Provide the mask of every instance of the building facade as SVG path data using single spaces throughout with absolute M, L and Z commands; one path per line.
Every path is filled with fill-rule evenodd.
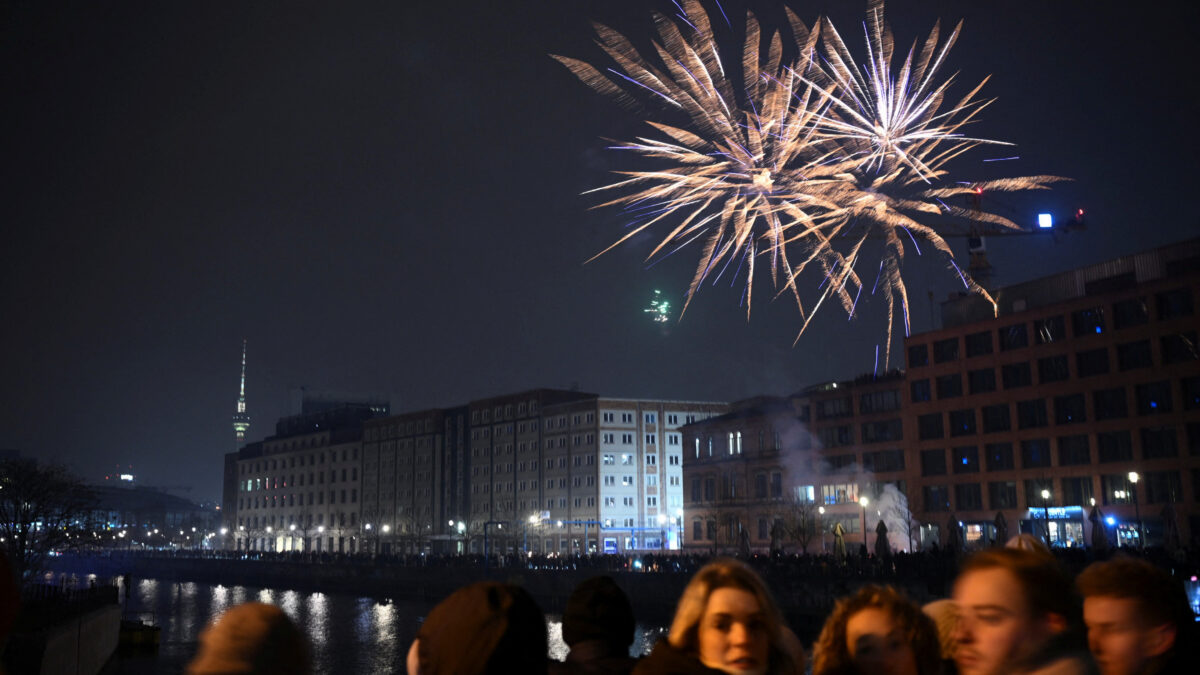
M 972 295 L 943 305 L 943 328 L 906 339 L 906 373 L 815 386 L 784 399 L 756 401 L 685 430 L 685 510 L 693 549 L 767 550 L 774 547 L 830 548 L 833 528 L 840 523 L 847 545 L 873 547 L 882 520 L 892 550 L 953 544 L 977 547 L 1020 532 L 1034 533 L 1062 546 L 1092 546 L 1094 522 L 1100 524 L 1110 545 L 1171 544 L 1200 534 L 1200 357 L 1196 303 L 1200 293 L 1200 243 L 1198 239 L 1006 288 L 995 293 L 996 307 Z
M 997 514 L 1002 514 L 1010 530 L 1048 535 L 1055 544 L 1080 546 L 1090 544 L 1093 508 L 1097 506 L 1113 544 L 1166 543 L 1171 536 L 1183 541 L 1200 532 L 1196 501 L 1200 484 L 1200 371 L 1195 304 L 1200 294 L 1200 240 L 1194 240 L 1006 288 L 996 294 L 998 318 L 983 318 L 976 298 L 948 302 L 942 315 L 946 328 L 907 339 L 908 386 L 904 425 L 916 431 L 912 453 L 921 472 L 911 498 L 919 503 L 923 522 L 961 521 L 966 540 L 989 540 L 996 532 Z

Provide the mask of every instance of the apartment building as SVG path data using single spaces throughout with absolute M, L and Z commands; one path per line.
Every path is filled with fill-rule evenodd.
M 813 523 L 822 537 L 791 547 L 829 547 L 831 529 L 840 522 L 848 544 L 872 547 L 880 519 L 885 523 L 892 549 L 949 544 L 951 537 L 970 547 L 990 544 L 999 536 L 1029 531 L 1064 546 L 1090 546 L 1097 521 L 1112 544 L 1165 544 L 1200 534 L 1200 357 L 1196 303 L 1200 293 L 1200 238 L 1175 245 L 1000 289 L 994 307 L 977 296 L 958 297 L 943 305 L 943 328 L 906 339 L 906 372 L 819 385 L 782 399 L 766 399 L 735 405 L 735 411 L 685 429 L 685 519 L 690 525 L 689 549 L 763 550 L 784 544 L 797 519 Z
M 902 498 L 912 481 L 912 466 L 906 459 L 902 413 L 904 375 L 897 372 L 817 385 L 787 397 L 765 397 L 734 403 L 734 411 L 684 428 L 685 519 L 689 536 L 684 547 L 693 551 L 714 550 L 747 553 L 781 549 L 812 552 L 829 549 L 833 542 L 828 533 L 840 522 L 848 544 L 858 545 L 865 530 L 873 547 L 875 528 L 881 518 L 892 523 L 890 538 L 896 548 L 909 548 L 909 536 L 919 538 Z
M 1200 485 L 1200 355 L 1197 348 L 1198 317 L 1194 308 L 1200 292 L 1200 238 L 1006 288 L 996 294 L 998 318 L 976 298 L 954 299 L 943 308 L 945 328 L 907 339 L 906 429 L 915 430 L 912 447 L 920 473 L 911 496 L 925 522 L 959 521 L 967 541 L 987 541 L 996 535 L 997 514 L 1002 514 L 1010 532 L 1048 533 L 1056 545 L 1081 546 L 1090 543 L 1093 507 L 1098 507 L 1113 543 L 1156 544 L 1200 534 L 1196 501 Z
M 239 550 L 278 551 L 357 552 L 361 545 L 361 445 L 363 422 L 382 412 L 365 405 L 347 405 L 280 419 L 276 426 L 277 435 L 247 445 L 225 459 L 237 480 L 227 488 L 223 503 L 235 505 L 236 511 L 225 516 L 230 525 L 233 545 Z

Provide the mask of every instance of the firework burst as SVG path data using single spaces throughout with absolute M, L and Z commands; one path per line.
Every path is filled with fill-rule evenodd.
M 965 218 L 997 228 L 1020 228 L 998 215 L 946 205 L 947 199 L 974 191 L 1042 189 L 1057 177 L 1037 176 L 945 187 L 945 164 L 975 146 L 998 141 L 963 136 L 960 130 L 991 102 L 975 99 L 983 82 L 953 106 L 942 107 L 953 78 L 935 78 L 962 24 L 942 43 L 937 24 L 918 52 L 914 43 L 898 71 L 893 70 L 894 43 L 879 0 L 870 2 L 864 27 L 868 59 L 860 68 L 832 23 L 823 20 L 810 28 L 785 7 L 790 28 L 789 61 L 784 63 L 784 35 L 763 30 L 753 14 L 748 14 L 739 68 L 729 73 L 700 0 L 684 0 L 675 19 L 655 13 L 658 41 L 652 46 L 656 59 L 646 59 L 623 35 L 597 23 L 598 43 L 618 67 L 601 71 L 583 60 L 553 56 L 593 89 L 637 110 L 648 100 L 686 123 L 647 122 L 661 137 L 642 137 L 612 147 L 653 161 L 655 169 L 617 172 L 624 178 L 590 192 L 614 192 L 616 196 L 596 207 L 622 206 L 632 219 L 628 232 L 597 256 L 658 224 L 665 232 L 646 260 L 653 260 L 698 241 L 703 251 L 687 293 L 684 312 L 702 282 L 729 274 L 745 278 L 745 306 L 749 318 L 758 267 L 767 267 L 776 295 L 790 294 L 803 318 L 797 341 L 821 306 L 831 297 L 853 318 L 865 283 L 857 270 L 872 238 L 884 242 L 878 266 L 867 279 L 871 294 L 882 290 L 888 309 L 888 354 L 897 317 L 908 331 L 908 300 L 901 269 L 906 252 L 924 239 L 953 265 L 968 289 L 988 295 L 953 263 L 953 254 L 937 224 Z M 819 271 L 818 298 L 807 307 L 798 278 L 809 269 Z

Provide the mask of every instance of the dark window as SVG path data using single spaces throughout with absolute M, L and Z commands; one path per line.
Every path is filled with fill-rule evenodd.
M 908 364 L 910 368 L 913 367 L 925 366 L 929 364 L 928 355 L 928 349 L 927 345 L 922 344 L 920 345 L 913 345 L 908 348 Z
M 1069 374 L 1068 361 L 1066 355 L 1057 355 L 1038 359 L 1039 383 L 1044 384 L 1069 379 Z
M 706 523 L 706 539 L 711 541 L 716 539 L 717 529 L 717 524 L 715 520 L 707 520 Z
M 1186 426 L 1186 430 L 1188 446 L 1188 451 L 1189 455 L 1194 456 L 1200 455 L 1200 422 L 1189 422 Z
M 1161 320 L 1193 315 L 1193 306 L 1191 292 L 1186 287 L 1162 292 L 1156 294 L 1157 316 Z
M 957 359 L 959 355 L 958 338 L 947 338 L 949 339 L 940 340 L 933 343 L 934 363 L 942 363 L 952 361 Z
M 1124 386 L 1111 389 L 1098 390 L 1093 393 L 1095 419 L 1098 421 L 1102 420 L 1123 418 L 1128 416 L 1128 409 L 1125 390 Z
M 1072 319 L 1073 333 L 1075 337 L 1085 337 L 1089 335 L 1100 334 L 1104 332 L 1105 325 L 1103 308 L 1099 307 L 1086 309 L 1077 311 L 1072 313 Z
M 957 447 L 952 449 L 952 458 L 953 473 L 957 474 L 972 473 L 978 473 L 980 469 L 979 463 L 978 450 L 977 446 L 966 446 L 962 447 Z
M 968 511 L 982 509 L 982 500 L 981 485 L 976 483 L 955 484 L 955 499 L 956 509 Z
M 922 402 L 931 400 L 931 391 L 930 382 L 928 379 L 914 380 L 910 385 L 911 389 L 911 397 L 913 402 Z
M 1128 480 L 1128 473 L 1110 474 L 1101 476 L 1102 503 L 1106 505 L 1133 504 L 1133 486 Z
M 1144 296 L 1115 302 L 1113 307 L 1114 321 L 1114 328 L 1121 329 L 1142 325 L 1148 322 L 1149 315 Z
M 935 439 L 944 437 L 942 414 L 940 412 L 918 416 L 918 434 L 920 440 Z
M 860 414 L 866 414 L 890 411 L 899 409 L 901 406 L 899 390 L 891 389 L 862 394 L 860 398 Z
M 993 433 L 1011 430 L 1010 408 L 1007 403 L 982 407 L 983 427 L 984 433 Z
M 754 494 L 756 499 L 765 499 L 767 495 L 767 475 L 760 473 L 755 476 L 754 486 Z
M 1058 315 L 1035 321 L 1034 328 L 1037 344 L 1045 344 L 1060 341 L 1064 339 L 1066 334 L 1065 329 L 1065 324 L 1063 316 Z
M 818 420 L 831 419 L 848 416 L 853 414 L 852 405 L 852 398 L 849 396 L 821 400 L 816 403 L 816 416 Z
M 1072 394 L 1074 395 L 1059 396 L 1054 398 L 1055 422 L 1060 425 L 1081 423 L 1086 421 L 1086 407 L 1084 394 Z
M 1063 497 L 1062 501 L 1064 505 L 1072 505 L 1087 506 L 1093 496 L 1093 479 L 1089 476 L 1087 477 L 1071 477 L 1062 479 Z
M 1010 389 L 1032 385 L 1031 370 L 1029 362 L 1023 362 L 1021 363 L 1009 364 L 1002 366 L 1002 380 L 1005 389 Z
M 996 510 L 1017 508 L 1016 487 L 1015 481 L 988 482 L 989 502 L 989 507 Z
M 853 434 L 851 425 L 841 425 L 843 426 L 827 427 L 819 429 L 817 433 L 818 438 L 823 447 L 830 448 L 853 444 Z
M 1144 459 L 1153 459 L 1178 457 L 1177 435 L 1174 427 L 1170 426 L 1163 427 L 1150 427 L 1140 429 L 1140 434 Z
M 693 522 L 693 532 L 692 534 L 693 540 L 698 541 L 703 540 L 703 525 L 702 521 L 697 520 Z
M 1136 386 L 1136 397 L 1139 414 L 1145 415 L 1150 414 L 1161 414 L 1170 412 L 1173 408 L 1169 381 L 1159 381 Z
M 1101 463 L 1128 461 L 1132 460 L 1132 443 L 1129 431 L 1119 430 L 1120 431 L 1102 432 L 1097 433 L 1098 457 Z
M 902 423 L 900 419 L 862 423 L 862 442 L 867 443 L 902 440 Z
M 1035 428 L 1046 426 L 1048 421 L 1045 399 L 1032 399 L 1034 400 L 1021 401 L 1017 402 L 1018 424 L 1019 429 Z
M 968 383 L 969 393 L 974 394 L 989 392 L 996 390 L 996 378 L 994 368 L 987 368 L 969 371 L 967 375 Z
M 1009 470 L 1014 468 L 1013 450 L 1011 442 L 1002 442 L 1000 443 L 990 443 L 985 446 L 986 460 L 986 466 L 988 471 L 992 471 Z
M 702 502 L 701 483 L 699 478 L 693 478 L 691 482 L 691 502 Z
M 1129 343 L 1117 345 L 1118 367 L 1120 371 L 1149 367 L 1153 365 L 1149 340 L 1142 340 Z
M 1191 410 L 1200 408 L 1200 377 L 1194 377 L 1183 378 L 1181 381 L 1181 387 L 1183 394 L 1183 406 L 1185 410 Z
M 716 483 L 714 477 L 706 477 L 704 481 L 704 501 L 710 502 L 715 500 L 716 492 Z
M 1027 347 L 1029 343 L 1026 325 L 1023 323 L 1012 325 L 999 329 L 998 334 L 1001 351 L 1005 351 Z
M 1161 337 L 1163 365 L 1200 360 L 1200 352 L 1197 348 L 1197 334 L 1194 330 L 1182 333 L 1169 335 Z
M 962 382 L 960 373 L 951 374 L 937 377 L 936 382 L 937 395 L 938 399 L 958 397 L 962 395 Z
M 1048 439 L 1031 439 L 1029 440 L 1021 441 L 1022 463 L 1022 469 L 1049 467 L 1051 465 L 1050 448 Z
M 770 496 L 773 498 L 778 498 L 782 497 L 782 474 L 779 472 L 772 472 L 770 478 Z
M 866 472 L 878 472 L 899 471 L 905 469 L 904 455 L 903 451 L 898 449 L 863 453 L 863 467 Z
M 1054 505 L 1055 497 L 1053 486 L 1053 480 L 1049 478 L 1037 478 L 1024 480 L 1026 505 L 1031 508 L 1042 508 L 1045 506 Z M 1044 490 L 1050 493 L 1048 499 L 1041 495 Z
M 1146 502 L 1148 504 L 1171 503 L 1180 501 L 1182 494 L 1180 473 L 1176 470 L 1171 471 L 1147 472 L 1144 477 Z
M 965 337 L 966 349 L 966 353 L 967 357 L 979 356 L 993 353 L 993 348 L 991 334 L 989 331 L 970 334 Z
M 928 485 L 923 487 L 923 494 L 925 506 L 925 510 L 929 512 L 945 512 L 950 510 L 949 493 L 947 486 Z
M 830 456 L 825 458 L 827 465 L 828 472 L 833 473 L 849 471 L 853 470 L 857 465 L 857 459 L 855 453 Z
M 1082 465 L 1091 463 L 1089 437 L 1085 434 L 1080 435 L 1062 436 L 1058 438 L 1058 454 L 1060 466 Z
M 957 410 L 949 412 L 950 422 L 950 437 L 969 435 L 977 434 L 975 409 L 969 409 Z
M 1079 352 L 1076 354 L 1077 368 L 1077 374 L 1079 378 L 1109 373 L 1109 360 L 1107 347 Z
M 944 449 L 933 449 L 931 450 L 921 450 L 921 457 L 922 476 L 946 475 L 946 462 Z

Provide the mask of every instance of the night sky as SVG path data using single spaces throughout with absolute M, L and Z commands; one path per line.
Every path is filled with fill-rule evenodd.
M 66 462 L 90 481 L 129 463 L 144 484 L 191 487 L 193 500 L 219 497 L 222 454 L 233 449 L 232 426 L 242 338 L 249 340 L 247 395 L 253 440 L 269 435 L 299 388 L 390 394 L 394 411 L 421 410 L 534 387 L 572 387 L 611 396 L 724 400 L 794 391 L 813 383 L 871 371 L 884 331 L 879 302 L 853 323 L 834 310 L 823 315 L 793 348 L 799 321 L 795 306 L 759 293 L 749 324 L 727 279 L 702 291 L 680 323 L 654 324 L 642 310 L 657 287 L 679 305 L 700 251 L 689 250 L 647 270 L 649 237 L 582 264 L 622 233 L 622 216 L 580 192 L 601 185 L 630 159 L 604 149 L 606 137 L 626 140 L 649 131 L 642 121 L 584 86 L 547 54 L 561 54 L 607 65 L 591 40 L 593 18 L 641 41 L 651 35 L 651 10 L 673 11 L 670 0 L 417 3 L 58 3 L 11 1 L 0 4 L 0 75 L 3 85 L 3 238 L 0 244 L 0 448 Z M 955 179 L 1053 173 L 1075 179 L 1047 194 L 1005 197 L 990 208 L 1028 223 L 1038 211 L 1088 210 L 1086 232 L 987 240 L 998 284 L 1015 282 L 1196 236 L 1197 77 L 1195 4 L 1146 2 L 1110 13 L 1091 0 L 975 2 L 912 0 L 887 5 L 899 48 L 925 36 L 935 20 L 967 22 L 943 74 L 960 71 L 955 100 L 990 72 L 984 96 L 999 97 L 970 132 L 1018 144 L 1014 150 L 979 149 L 950 165 Z M 943 300 L 956 279 L 927 255 L 906 262 L 914 332 L 933 326 L 929 290 Z M 795 1 L 788 4 L 807 22 L 828 14 L 860 59 L 863 1 Z M 782 26 L 781 3 L 749 2 L 766 25 Z M 723 2 L 739 33 L 746 4 Z M 1020 161 L 984 164 L 981 159 L 1012 154 Z

